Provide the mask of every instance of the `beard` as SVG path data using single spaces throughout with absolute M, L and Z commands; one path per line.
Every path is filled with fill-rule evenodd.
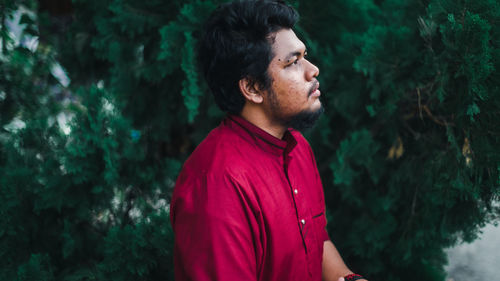
M 305 110 L 292 115 L 286 116 L 281 115 L 282 109 L 275 92 L 271 90 L 268 93 L 270 101 L 271 108 L 272 114 L 273 112 L 274 121 L 286 128 L 292 128 L 299 131 L 303 131 L 312 128 L 324 111 L 323 104 L 319 108 L 315 110 Z M 313 85 L 309 91 L 308 96 L 312 94 L 315 85 Z
M 294 130 L 303 131 L 312 128 L 324 111 L 324 109 L 322 105 L 320 105 L 322 106 L 318 109 L 314 111 L 310 110 L 300 112 L 287 118 L 287 120 L 283 120 L 286 127 L 296 129 Z

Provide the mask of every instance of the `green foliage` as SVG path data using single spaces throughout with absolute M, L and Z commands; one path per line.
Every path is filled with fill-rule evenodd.
M 18 273 L 18 281 L 32 280 L 49 281 L 54 280 L 54 277 L 51 271 L 50 267 L 50 263 L 49 259 L 47 255 L 33 254 L 27 263 L 19 266 Z
M 54 5 L 49 1 L 2 1 L 0 36 L 0 235 L 0 280 L 172 280 L 172 233 L 168 217 L 169 197 L 182 163 L 194 148 L 220 121 L 223 114 L 216 108 L 195 65 L 195 48 L 203 21 L 222 0 L 190 1 L 74 0 Z M 308 46 L 310 58 L 321 70 L 322 101 L 328 111 L 308 137 L 316 154 L 325 189 L 331 237 L 350 267 L 374 280 L 443 280 L 446 258 L 443 249 L 461 241 L 472 241 L 486 222 L 497 220 L 500 213 L 497 204 L 500 193 L 500 75 L 500 31 L 495 27 L 500 18 L 500 5 L 497 0 L 453 1 L 448 0 L 402 1 L 397 0 L 303 1 L 292 1 L 302 15 L 297 31 Z M 17 21 L 23 32 L 15 35 L 6 21 Z M 27 44 L 34 38 L 38 40 L 38 45 Z
M 341 21 L 335 29 L 344 30 L 335 50 L 319 52 L 334 54 L 332 61 L 338 61 L 345 65 L 332 87 L 327 107 L 336 111 L 328 114 L 329 124 L 335 124 L 331 138 L 321 140 L 318 145 L 331 151 L 321 151 L 319 162 L 329 162 L 330 171 L 322 170 L 324 180 L 330 178 L 333 185 L 327 186 L 327 205 L 331 206 L 330 227 L 333 239 L 354 269 L 374 279 L 403 280 L 444 280 L 443 264 L 447 263 L 442 249 L 462 240 L 470 241 L 477 237 L 478 229 L 499 212 L 493 204 L 499 197 L 498 173 L 495 169 L 499 162 L 498 153 L 499 138 L 498 109 L 499 78 L 494 70 L 498 67 L 498 41 L 493 40 L 496 32 L 493 27 L 500 17 L 500 7 L 496 1 L 465 1 L 465 3 L 437 0 L 425 5 L 412 1 L 384 1 L 376 6 L 349 7 L 346 13 L 363 15 L 360 25 L 344 27 Z M 335 44 L 326 36 L 315 40 L 325 40 L 324 49 Z M 333 140 L 339 146 L 330 146 Z M 367 14 L 366 7 L 374 10 Z M 323 80 L 332 78 L 319 76 Z

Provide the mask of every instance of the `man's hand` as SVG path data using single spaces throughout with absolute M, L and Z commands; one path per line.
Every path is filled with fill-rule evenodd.
M 345 264 L 337 250 L 334 245 L 331 241 L 325 241 L 323 249 L 322 275 L 322 281 L 336 281 L 340 280 L 339 278 L 345 279 L 342 277 L 353 273 L 349 269 Z
M 323 281 L 345 281 L 344 276 L 348 275 L 353 273 L 345 264 L 337 250 L 331 241 L 325 241 L 324 244 L 323 251 L 322 274 Z M 357 281 L 368 281 L 365 279 L 360 279 Z

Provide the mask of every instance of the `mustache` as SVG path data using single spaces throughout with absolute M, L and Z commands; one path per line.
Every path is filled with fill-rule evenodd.
M 319 89 L 319 81 L 315 80 L 313 84 L 310 88 L 308 94 L 308 98 L 318 87 Z

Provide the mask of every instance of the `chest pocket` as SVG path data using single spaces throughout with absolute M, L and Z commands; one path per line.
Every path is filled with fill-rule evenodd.
M 312 212 L 311 223 L 312 232 L 314 232 L 314 242 L 320 253 L 322 253 L 325 238 L 326 218 L 324 209 L 320 209 Z
M 325 213 L 322 208 L 313 208 L 310 213 L 310 215 L 304 226 L 304 236 L 306 244 L 307 257 L 309 270 L 310 274 L 315 275 L 315 273 L 321 274 L 321 264 L 323 252 L 324 238 L 324 231 L 326 224 Z M 312 280 L 320 280 L 322 276 L 313 276 Z

